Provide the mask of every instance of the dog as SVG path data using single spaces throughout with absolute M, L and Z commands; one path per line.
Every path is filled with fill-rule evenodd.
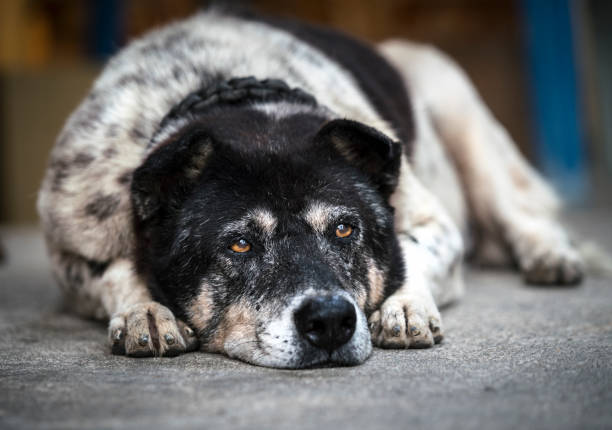
M 438 307 L 456 301 L 463 292 L 462 266 L 468 250 L 484 263 L 514 264 L 529 284 L 577 284 L 583 276 L 583 262 L 558 220 L 559 198 L 517 151 L 508 133 L 493 117 L 460 67 L 433 47 L 393 39 L 374 47 L 335 31 L 295 21 L 210 10 L 152 32 L 129 44 L 110 60 L 87 96 L 67 121 L 54 146 L 39 195 L 38 207 L 54 275 L 71 307 L 81 315 L 107 320 L 111 352 L 131 356 L 171 356 L 199 349 L 219 353 L 257 365 L 284 368 L 301 368 L 322 365 L 355 365 L 366 361 L 374 346 L 386 348 L 430 348 L 445 337 Z

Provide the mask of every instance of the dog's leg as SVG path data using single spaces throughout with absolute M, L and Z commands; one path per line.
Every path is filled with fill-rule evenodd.
M 462 266 L 463 244 L 459 230 L 435 196 L 423 187 L 413 174 L 408 163 L 404 159 L 398 187 L 390 200 L 396 211 L 395 227 L 405 259 L 405 281 L 403 286 L 384 301 L 380 309 L 371 315 L 370 324 L 373 342 L 378 346 L 395 348 L 402 347 L 422 348 L 431 346 L 441 341 L 443 337 L 441 319 L 437 306 L 448 303 L 458 297 L 463 290 L 462 277 Z
M 153 301 L 148 290 L 136 272 L 132 261 L 125 259 L 117 259 L 107 264 L 97 263 L 73 253 L 57 251 L 50 251 L 54 274 L 74 310 L 84 316 L 103 319 L 110 318 L 108 334 L 113 353 L 132 356 L 175 355 L 196 349 L 198 345 L 194 332 L 181 321 L 176 319 L 170 310 L 158 303 Z
M 486 244 L 491 255 L 509 250 L 517 262 L 527 282 L 551 284 L 573 284 L 580 281 L 583 269 L 581 259 L 569 240 L 566 232 L 557 219 L 559 204 L 556 195 L 520 154 L 506 130 L 498 123 L 482 101 L 465 73 L 448 57 L 431 47 L 396 41 L 383 44 L 380 49 L 405 77 L 413 94 L 423 101 L 441 139 L 454 160 L 462 180 L 472 215 L 482 235 L 481 245 Z

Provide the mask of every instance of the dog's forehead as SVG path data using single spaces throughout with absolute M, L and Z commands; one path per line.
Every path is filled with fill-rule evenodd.
M 199 118 L 198 122 L 204 126 L 214 139 L 251 156 L 255 156 L 259 154 L 273 153 L 284 149 L 288 145 L 298 145 L 307 144 L 321 128 L 327 119 L 320 111 L 313 108 L 307 109 L 303 106 L 297 106 L 289 105 L 293 110 L 283 104 L 279 105 L 251 106 L 238 108 L 215 110 Z
M 278 224 L 279 217 L 270 209 L 263 207 L 255 207 L 244 211 L 241 216 L 227 221 L 221 230 L 221 234 L 231 234 L 237 232 L 248 230 L 253 226 L 268 236 L 272 235 L 275 231 Z

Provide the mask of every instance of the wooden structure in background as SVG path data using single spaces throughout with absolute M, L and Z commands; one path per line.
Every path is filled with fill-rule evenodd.
M 129 40 L 158 25 L 187 16 L 207 2 L 197 0 L 9 0 L 0 2 L 0 150 L 1 175 L 0 192 L 0 222 L 32 222 L 36 220 L 33 204 L 48 152 L 66 116 L 82 96 L 101 65 L 101 57 Z M 526 74 L 527 69 L 518 0 L 379 0 L 375 2 L 357 2 L 353 0 L 253 0 L 243 2 L 264 13 L 291 16 L 335 27 L 372 42 L 398 37 L 434 44 L 450 54 L 467 72 L 498 119 L 505 124 L 523 151 L 530 159 L 535 152 L 533 148 Z M 37 127 L 22 130 L 25 124 L 37 123 Z M 116 23 L 107 22 L 113 15 Z M 41 99 L 40 94 L 47 94 L 46 99 Z M 53 110 L 46 112 L 52 102 Z

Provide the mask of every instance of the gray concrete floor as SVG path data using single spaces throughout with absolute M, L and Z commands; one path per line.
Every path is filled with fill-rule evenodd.
M 524 286 L 513 273 L 471 270 L 467 275 L 467 295 L 460 303 L 443 311 L 446 333 L 445 343 L 430 350 L 376 351 L 364 365 L 350 368 L 329 368 L 293 371 L 259 368 L 211 354 L 193 353 L 173 358 L 135 359 L 111 356 L 105 344 L 105 325 L 83 320 L 62 312 L 59 293 L 49 274 L 40 235 L 34 230 L 2 229 L 0 234 L 11 259 L 0 268 L 0 428 L 6 428 L 243 428 L 280 428 L 303 429 L 341 428 L 516 429 L 612 428 L 612 281 L 592 278 L 579 288 L 536 288 Z M 612 248 L 612 224 L 609 210 L 575 213 L 570 220 L 577 230 Z

